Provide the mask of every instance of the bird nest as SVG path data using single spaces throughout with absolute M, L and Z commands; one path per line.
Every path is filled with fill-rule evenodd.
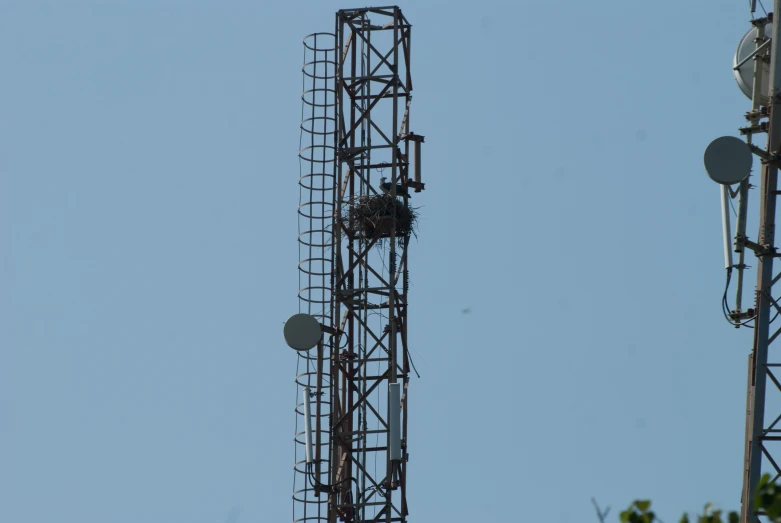
M 376 239 L 381 243 L 383 238 L 389 238 L 394 231 L 395 236 L 400 243 L 411 234 L 415 234 L 415 228 L 417 217 L 415 209 L 404 205 L 403 201 L 387 194 L 357 196 L 344 207 L 342 218 L 352 232 L 353 236 L 370 240 Z M 349 236 L 348 231 L 344 230 L 345 236 Z

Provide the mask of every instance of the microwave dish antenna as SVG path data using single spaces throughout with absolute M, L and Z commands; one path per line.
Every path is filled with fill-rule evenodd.
M 714 181 L 722 185 L 731 185 L 741 182 L 749 176 L 753 162 L 753 154 L 745 141 L 739 138 L 730 136 L 723 136 L 712 141 L 705 150 L 704 157 L 704 163 L 707 174 Z
M 758 27 L 752 27 L 741 39 L 733 59 L 733 73 L 740 89 L 748 99 L 752 99 L 752 92 L 754 73 L 754 62 L 753 57 L 761 53 L 765 50 L 769 50 L 770 43 L 770 39 L 766 38 L 759 48 L 757 47 Z M 760 101 L 761 105 L 768 105 L 770 88 L 770 65 L 768 61 L 762 59 L 761 64 L 762 64 L 760 96 Z M 772 23 L 766 23 L 764 30 L 764 34 L 771 34 Z
M 287 345 L 297 351 L 306 351 L 315 347 L 320 341 L 322 337 L 322 330 L 321 325 L 315 317 L 308 314 L 303 313 L 294 315 L 285 323 L 284 330 L 284 335 Z

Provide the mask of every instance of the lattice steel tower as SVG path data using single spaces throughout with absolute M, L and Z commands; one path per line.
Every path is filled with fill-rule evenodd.
M 773 274 L 773 259 L 779 256 L 775 243 L 776 200 L 778 196 L 778 162 L 781 156 L 781 53 L 778 43 L 781 32 L 777 17 L 771 13 L 764 18 L 752 18 L 757 6 L 755 1 L 750 3 L 752 15 L 751 28 L 741 41 L 733 62 L 733 69 L 740 88 L 751 101 L 751 108 L 745 115 L 747 125 L 739 130 L 745 141 L 735 137 L 722 137 L 715 140 L 706 149 L 705 166 L 710 177 L 720 184 L 727 288 L 724 293 L 723 305 L 726 318 L 736 327 L 753 327 L 753 347 L 749 355 L 741 523 L 754 523 L 766 521 L 765 515 L 755 509 L 754 500 L 761 474 L 769 472 L 772 481 L 777 482 L 781 476 L 781 375 L 781 355 L 776 348 L 781 329 L 770 325 L 781 312 L 781 307 L 774 296 L 774 288 L 781 276 Z M 746 231 L 747 213 L 750 190 L 750 171 L 755 155 L 761 162 L 761 174 L 758 181 L 759 215 L 759 230 L 755 241 L 750 240 Z M 744 272 L 749 269 L 744 256 L 750 251 L 756 256 L 756 284 L 753 307 L 742 308 Z M 736 277 L 735 308 L 728 305 L 728 291 L 734 272 Z M 738 200 L 735 231 L 730 226 L 730 199 Z M 767 138 L 766 148 L 755 144 L 766 132 Z M 779 14 L 781 0 L 774 0 L 774 13 Z M 737 254 L 737 264 L 733 259 L 733 252 Z M 768 379 L 772 385 L 768 390 Z
M 412 98 L 411 55 L 411 26 L 398 7 L 338 10 L 334 33 L 315 33 L 305 38 L 303 111 L 300 153 L 299 259 L 299 312 L 285 324 L 286 342 L 298 351 L 294 489 L 294 522 L 407 522 L 407 432 L 410 374 L 413 369 L 407 342 L 409 271 L 408 248 L 415 229 L 416 213 L 409 200 L 422 190 L 420 152 L 423 137 L 410 132 L 410 110 Z

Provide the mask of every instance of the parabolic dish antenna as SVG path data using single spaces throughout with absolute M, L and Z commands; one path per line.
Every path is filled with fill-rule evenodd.
M 322 337 L 322 332 L 320 323 L 312 316 L 308 314 L 295 314 L 285 323 L 284 330 L 284 336 L 287 344 L 292 348 L 296 350 L 308 350 L 316 346 Z
M 753 154 L 746 143 L 738 137 L 725 136 L 713 140 L 706 149 L 704 155 L 704 161 L 706 172 L 713 181 L 723 185 L 730 185 L 741 182 L 750 174 L 753 161 Z
M 733 73 L 742 92 L 751 100 L 752 94 L 754 67 L 754 60 L 750 59 L 742 65 L 736 71 L 734 67 L 755 51 L 756 47 L 755 40 L 759 32 L 755 26 L 744 35 L 740 42 L 733 61 Z M 768 106 L 770 86 L 770 68 L 769 64 L 762 61 L 762 72 L 760 94 L 761 92 L 760 103 Z M 772 31 L 772 23 L 765 25 L 765 35 L 770 35 Z

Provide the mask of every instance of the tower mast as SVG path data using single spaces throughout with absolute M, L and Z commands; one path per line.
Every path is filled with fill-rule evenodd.
M 774 0 L 770 61 L 770 88 L 767 155 L 763 161 L 760 188 L 760 215 L 758 240 L 756 244 L 738 236 L 737 242 L 753 249 L 757 257 L 757 275 L 755 317 L 753 349 L 749 357 L 745 453 L 741 518 L 741 523 L 753 523 L 761 521 L 753 506 L 754 497 L 762 470 L 763 454 L 772 467 L 771 476 L 775 482 L 781 475 L 779 464 L 781 455 L 772 443 L 781 441 L 781 429 L 777 425 L 781 419 L 781 410 L 771 413 L 766 411 L 766 386 L 768 377 L 781 392 L 781 371 L 781 359 L 775 350 L 769 359 L 769 347 L 781 332 L 781 327 L 771 335 L 770 325 L 772 309 L 781 310 L 772 296 L 772 287 L 780 277 L 773 277 L 773 259 L 777 256 L 775 244 L 775 227 L 776 201 L 778 193 L 778 164 L 781 142 L 781 53 L 778 45 L 781 35 L 778 13 L 781 13 L 781 0 Z M 766 413 L 771 421 L 769 426 L 765 421 Z
M 407 431 L 410 376 L 414 368 L 408 350 L 409 242 L 414 233 L 415 213 L 409 198 L 422 191 L 420 152 L 423 137 L 410 132 L 410 111 L 412 99 L 411 54 L 411 25 L 397 6 L 340 10 L 336 14 L 334 33 L 317 33 L 305 39 L 304 98 L 305 113 L 302 125 L 302 202 L 299 212 L 302 281 L 300 317 L 289 321 L 291 333 L 286 329 L 288 344 L 299 351 L 298 385 L 304 390 L 297 409 L 294 521 L 332 523 L 407 522 Z M 321 326 L 322 338 L 316 342 L 309 338 L 309 317 Z

